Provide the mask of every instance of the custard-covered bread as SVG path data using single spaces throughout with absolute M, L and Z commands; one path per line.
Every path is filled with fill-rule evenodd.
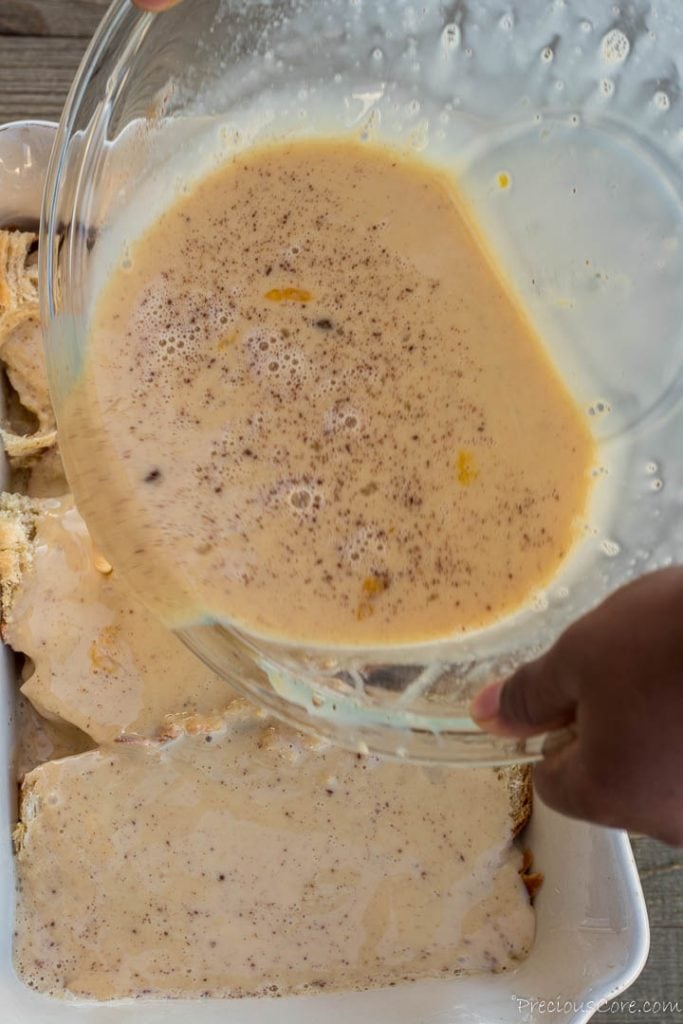
M 166 715 L 187 712 L 207 713 L 222 708 L 232 696 L 229 687 L 149 614 L 122 584 L 113 568 L 95 551 L 84 523 L 70 498 L 38 500 L 5 494 L 0 500 L 0 570 L 3 586 L 3 638 L 14 650 L 29 656 L 35 668 L 21 689 L 43 715 L 72 723 L 99 743 L 132 733 L 153 736 L 165 727 Z
M 19 898 L 14 959 L 24 981 L 41 991 L 102 999 L 136 996 L 234 996 L 375 987 L 413 979 L 510 968 L 528 952 L 534 933 L 534 918 L 520 874 L 521 854 L 511 841 L 516 812 L 506 772 L 420 767 L 356 755 L 309 739 L 268 719 L 245 702 L 237 700 L 222 719 L 192 719 L 169 740 L 123 743 L 44 765 L 27 776 L 22 791 L 22 817 L 16 833 Z

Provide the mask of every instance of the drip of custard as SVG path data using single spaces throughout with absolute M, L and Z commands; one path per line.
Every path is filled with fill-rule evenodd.
M 76 499 L 100 548 L 142 597 L 172 628 L 215 620 L 277 639 L 323 645 L 403 644 L 458 635 L 513 613 L 556 574 L 576 540 L 576 518 L 585 511 L 594 446 L 588 426 L 476 232 L 452 181 L 432 166 L 391 150 L 345 140 L 276 143 L 238 156 L 184 194 L 135 242 L 109 278 L 92 313 L 83 371 L 67 402 L 60 424 Z

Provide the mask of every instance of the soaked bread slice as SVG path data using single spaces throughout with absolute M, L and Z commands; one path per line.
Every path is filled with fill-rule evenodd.
M 42 500 L 4 494 L 0 500 L 0 576 L 2 580 L 2 636 L 13 649 L 31 659 L 34 670 L 22 686 L 23 693 L 43 716 L 71 723 L 100 743 L 126 734 L 155 735 L 165 728 L 166 716 L 173 713 L 208 713 L 223 707 L 233 696 L 227 684 L 199 661 L 129 593 L 109 564 L 96 552 L 86 528 L 70 498 Z
M 187 719 L 166 742 L 128 741 L 43 766 L 28 775 L 22 789 L 22 818 L 15 835 L 20 896 L 16 920 L 15 963 L 25 982 L 43 992 L 89 998 L 239 996 L 378 987 L 415 979 L 511 968 L 527 953 L 533 937 L 535 919 L 520 874 L 522 854 L 509 839 L 514 826 L 507 772 L 412 766 L 355 754 L 307 738 L 273 721 L 244 701 L 236 701 L 222 717 Z

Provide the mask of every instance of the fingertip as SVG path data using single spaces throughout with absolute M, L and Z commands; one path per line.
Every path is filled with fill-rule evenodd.
M 502 708 L 502 693 L 508 681 L 504 680 L 489 684 L 475 696 L 470 706 L 470 715 L 477 726 L 487 733 L 507 738 L 527 738 L 538 734 L 544 730 L 537 726 L 518 721 L 510 720 L 503 715 Z
M 500 714 L 501 693 L 504 685 L 504 681 L 499 681 L 488 685 L 476 695 L 470 706 L 470 715 L 476 725 L 484 731 L 494 735 L 512 738 L 517 738 L 518 734 L 516 730 L 503 720 Z
M 501 693 L 504 684 L 502 680 L 488 685 L 476 695 L 470 706 L 470 714 L 474 721 L 481 725 L 490 720 L 494 720 L 499 716 Z

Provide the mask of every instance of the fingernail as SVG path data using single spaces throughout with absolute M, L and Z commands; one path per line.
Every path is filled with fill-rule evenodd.
M 478 723 L 485 723 L 498 717 L 500 709 L 500 695 L 505 681 L 498 681 L 487 686 L 475 696 L 470 708 L 471 717 Z

